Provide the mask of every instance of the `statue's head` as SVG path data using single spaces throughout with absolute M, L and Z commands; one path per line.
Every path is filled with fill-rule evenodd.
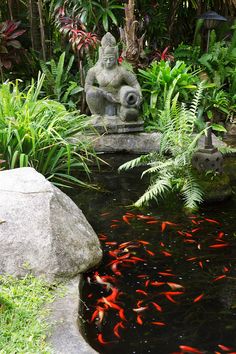
M 118 53 L 118 48 L 116 45 L 116 41 L 114 37 L 115 36 L 112 36 L 110 32 L 103 36 L 103 37 L 101 41 L 101 46 L 99 50 L 99 59 L 102 65 L 103 66 L 107 69 L 111 69 L 117 65 Z

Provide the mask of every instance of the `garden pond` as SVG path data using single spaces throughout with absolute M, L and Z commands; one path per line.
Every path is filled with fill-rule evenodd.
M 99 267 L 83 275 L 81 293 L 79 319 L 81 332 L 90 345 L 99 353 L 151 354 L 192 353 L 216 354 L 223 353 L 236 353 L 236 231 L 235 227 L 236 205 L 236 195 L 224 202 L 205 205 L 195 215 L 189 215 L 184 212 L 180 203 L 173 199 L 142 210 L 133 209 L 130 205 L 139 197 L 146 187 L 145 181 L 140 180 L 140 171 L 116 173 L 117 167 L 123 163 L 117 155 L 113 155 L 111 162 L 112 168 L 97 173 L 94 180 L 105 188 L 103 193 L 89 190 L 71 196 L 81 209 L 99 236 L 104 253 L 103 260 Z

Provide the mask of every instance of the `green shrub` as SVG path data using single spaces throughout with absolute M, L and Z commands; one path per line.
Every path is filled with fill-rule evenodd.
M 0 85 L 0 154 L 4 162 L 3 166 L 8 169 L 31 166 L 41 173 L 48 179 L 58 185 L 64 186 L 73 183 L 83 186 L 88 185 L 82 181 L 72 176 L 71 172 L 74 168 L 78 172 L 85 172 L 88 177 L 90 170 L 88 164 L 91 160 L 95 158 L 95 154 L 88 143 L 85 140 L 74 144 L 71 139 L 75 133 L 82 131 L 87 126 L 86 117 L 75 112 L 68 113 L 64 106 L 60 103 L 49 99 L 38 99 L 44 78 L 44 74 L 39 76 L 38 81 L 32 84 L 24 91 L 19 90 L 19 79 L 16 83 L 8 82 Z

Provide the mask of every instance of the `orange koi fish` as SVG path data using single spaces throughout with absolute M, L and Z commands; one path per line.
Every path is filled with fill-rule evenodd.
M 156 219 L 152 216 L 138 214 L 137 217 L 137 219 L 142 219 L 146 220 L 151 219 Z
M 102 240 L 106 240 L 107 238 L 107 236 L 103 234 L 98 234 L 99 239 Z
M 159 322 L 155 321 L 150 323 L 156 325 L 160 326 L 164 326 L 167 325 L 163 322 Z
M 165 296 L 169 301 L 173 303 L 178 303 L 170 296 L 172 295 L 166 294 L 165 295 Z
M 138 240 L 138 242 L 144 245 L 147 245 L 151 243 L 146 241 L 140 240 Z
M 123 323 L 122 322 L 118 322 L 114 327 L 113 332 L 116 337 L 121 338 L 121 337 L 118 332 L 119 328 L 123 328 L 124 330 L 125 327 Z
M 151 221 L 147 221 L 146 224 L 155 224 L 159 222 L 158 220 L 149 220 Z
M 151 256 L 155 256 L 155 253 L 151 251 L 146 249 L 145 251 Z
M 200 230 L 199 226 L 198 228 L 195 228 L 190 231 L 193 233 L 194 233 Z
M 110 228 L 118 228 L 120 226 L 117 224 L 112 224 L 111 223 Z
M 143 323 L 143 321 L 140 315 L 138 315 L 136 321 L 139 325 L 142 325 Z
M 161 253 L 165 256 L 167 257 L 171 257 L 172 255 L 172 254 L 166 251 L 163 250 L 159 252 Z
M 203 265 L 202 261 L 200 261 L 198 262 L 200 267 L 202 268 L 200 269 L 203 269 Z
M 166 222 L 162 222 L 161 228 L 161 232 L 164 232 L 166 228 L 166 224 L 167 226 Z
M 157 311 L 162 312 L 162 307 L 158 304 L 155 302 L 151 302 L 153 305 L 157 310 Z
M 201 294 L 194 299 L 193 302 L 195 303 L 199 301 L 203 298 L 204 294 L 203 292 L 202 294 Z
M 188 353 L 191 352 L 189 353 L 203 354 L 201 351 L 196 348 L 188 346 L 182 345 L 179 346 L 179 347 L 184 353 Z
M 117 245 L 117 242 L 115 241 L 106 241 L 105 244 L 108 245 Z
M 183 286 L 179 284 L 170 282 L 167 282 L 167 285 L 173 290 L 179 289 L 184 287 Z
M 103 338 L 102 334 L 100 332 L 97 337 L 98 342 L 103 345 L 109 344 L 110 342 L 105 341 Z

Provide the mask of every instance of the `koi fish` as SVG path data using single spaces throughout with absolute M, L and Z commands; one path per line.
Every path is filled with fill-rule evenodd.
M 149 287 L 148 286 L 150 282 L 149 278 L 145 283 L 145 287 Z
M 137 219 L 142 219 L 146 220 L 151 219 L 156 219 L 152 216 L 145 215 L 139 214 L 137 215 Z
M 165 282 L 162 282 L 154 281 L 149 283 L 151 284 L 149 285 L 156 286 L 161 286 L 165 284 Z
M 160 242 L 160 246 L 165 247 L 165 244 L 162 242 Z
M 221 224 L 219 222 L 213 219 L 204 218 L 205 220 L 206 221 L 210 223 Z
M 197 220 L 192 219 L 191 222 L 196 225 L 200 224 L 196 221 Z
M 155 256 L 155 253 L 151 251 L 146 249 L 145 251 L 151 256 Z
M 113 332 L 116 337 L 121 338 L 121 337 L 118 332 L 119 328 L 123 328 L 124 330 L 125 327 L 123 323 L 122 322 L 118 322 L 114 327 Z
M 150 323 L 156 325 L 160 326 L 164 326 L 167 325 L 163 322 L 160 322 L 154 321 Z
M 159 294 L 174 296 L 181 295 L 185 292 L 179 291 L 167 291 L 166 292 L 162 292 Z
M 102 278 L 98 273 L 97 271 L 94 276 L 94 277 L 96 281 L 96 283 L 101 284 L 99 285 L 104 285 L 108 288 L 106 289 L 110 289 L 112 285 L 111 283 L 104 281 L 104 277 L 106 276 L 102 276 Z M 108 277 L 111 278 L 113 277 Z
M 101 216 L 106 216 L 110 214 L 110 212 L 105 212 L 101 214 L 99 215 Z
M 214 244 L 209 246 L 209 248 L 221 248 L 229 246 L 229 244 L 227 243 L 224 243 L 220 244 Z
M 157 311 L 162 312 L 162 307 L 158 304 L 155 302 L 151 302 L 153 305 L 157 310 Z
M 191 353 L 202 354 L 202 352 L 196 348 L 188 346 L 182 345 L 179 346 L 179 347 L 184 353 L 187 352 L 187 353 L 189 352 Z
M 200 267 L 202 268 L 200 269 L 203 269 L 203 265 L 202 261 L 200 261 L 198 262 Z
M 162 272 L 158 272 L 159 275 L 168 276 L 174 276 L 176 275 L 172 273 Z
M 115 309 L 119 311 L 121 310 L 121 307 L 118 305 L 114 303 L 109 301 L 104 297 L 102 299 L 105 304 L 106 304 L 111 308 Z
M 138 242 L 144 245 L 147 245 L 151 243 L 146 241 L 140 240 L 138 240 Z
M 127 321 L 127 320 L 124 314 L 124 309 L 121 308 L 119 311 L 119 316 L 123 321 Z
M 131 225 L 130 221 L 129 220 L 127 215 L 123 215 L 122 217 L 123 221 L 129 225 Z
M 184 287 L 183 286 L 179 284 L 170 282 L 167 282 L 167 285 L 173 290 L 179 289 Z
M 119 224 L 120 220 L 116 219 L 112 219 L 112 222 L 118 222 Z
M 218 238 L 221 239 L 223 238 L 224 234 L 224 232 L 219 232 L 218 234 Z
M 200 230 L 199 226 L 198 228 L 195 228 L 190 231 L 193 233 L 194 233 Z
M 115 241 L 106 241 L 105 244 L 108 245 L 117 245 L 117 242 Z
M 167 257 L 171 257 L 172 255 L 172 254 L 166 251 L 163 250 L 159 252 L 161 253 L 165 256 Z
M 100 332 L 97 337 L 98 342 L 103 345 L 109 344 L 110 342 L 105 341 L 103 338 L 102 334 Z
M 218 346 L 221 350 L 226 351 L 232 351 L 233 349 L 229 347 L 225 346 L 221 344 L 218 344 Z
M 138 315 L 136 321 L 139 325 L 142 325 L 143 323 L 143 321 L 140 315 Z
M 158 220 L 149 220 L 151 221 L 147 221 L 146 224 L 155 224 L 159 222 Z
M 162 222 L 161 227 L 161 232 L 164 232 L 166 228 L 166 224 L 167 226 L 166 222 Z
M 140 289 L 136 289 L 136 293 L 139 293 L 146 296 L 148 295 L 148 293 Z
M 196 297 L 193 301 L 195 303 L 199 301 L 203 298 L 204 294 L 203 292 L 202 294 Z
M 103 234 L 98 234 L 99 239 L 102 240 L 106 240 L 107 238 L 107 236 Z
M 225 266 L 223 268 L 223 272 L 228 272 L 229 270 L 229 268 Z
M 142 306 L 144 307 L 133 308 L 133 311 L 138 313 L 141 312 L 146 311 L 144 310 L 148 309 L 148 306 Z
M 213 279 L 212 281 L 214 282 L 220 280 L 227 277 L 226 276 L 225 274 L 220 276 L 219 276 Z
M 141 274 L 136 276 L 138 277 L 136 278 L 145 278 L 150 276 L 147 274 Z
M 165 296 L 169 301 L 173 303 L 178 303 L 170 296 L 172 295 L 166 294 L 165 295 Z
M 117 224 L 112 224 L 111 223 L 110 228 L 118 228 L 120 226 Z

